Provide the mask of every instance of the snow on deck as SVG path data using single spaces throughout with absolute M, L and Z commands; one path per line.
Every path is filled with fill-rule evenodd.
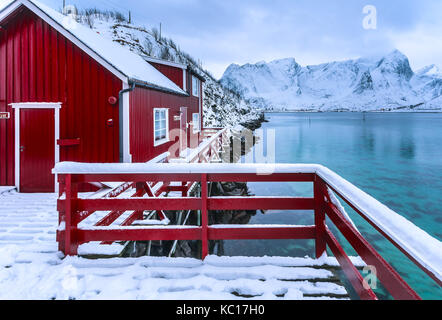
M 16 187 L 0 186 L 0 194 L 8 192 L 10 192 L 16 189 Z
M 99 259 L 91 260 L 79 257 L 64 258 L 57 248 L 56 233 L 58 226 L 58 214 L 56 210 L 57 194 L 20 194 L 14 191 L 0 194 L 0 299 L 180 299 L 184 300 L 217 299 L 243 299 L 247 298 L 270 299 L 347 299 L 349 295 L 331 270 L 320 266 L 338 266 L 336 259 L 327 257 L 321 259 L 270 257 L 221 257 L 209 256 L 204 262 L 195 259 L 175 258 L 156 258 L 152 257 Z M 94 250 L 94 244 L 83 247 L 83 251 Z M 357 257 L 354 262 L 360 266 L 364 263 Z

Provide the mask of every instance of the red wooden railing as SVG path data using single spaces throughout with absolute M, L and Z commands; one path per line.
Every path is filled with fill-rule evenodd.
M 202 132 L 203 141 L 197 148 L 193 149 L 186 149 L 182 154 L 182 158 L 175 158 L 169 159 L 169 162 L 176 163 L 208 163 L 216 161 L 221 161 L 220 157 L 223 150 L 223 146 L 230 144 L 230 138 L 229 133 L 230 131 L 226 128 L 205 128 Z
M 421 299 L 418 295 L 403 279 L 398 273 L 367 241 L 337 207 L 330 198 L 330 190 L 332 190 L 368 221 L 417 265 L 441 285 L 441 274 L 422 255 L 416 257 L 411 246 L 398 240 L 383 226 L 377 225 L 364 204 L 369 196 L 324 167 L 312 165 L 275 165 L 265 166 L 265 170 L 259 165 L 221 164 L 164 164 L 150 165 L 136 164 L 130 165 L 82 164 L 62 163 L 57 165 L 55 170 L 63 187 L 62 196 L 58 201 L 61 226 L 58 235 L 60 249 L 67 255 L 76 255 L 79 245 L 92 241 L 99 241 L 110 243 L 114 241 L 185 240 L 202 240 L 202 259 L 208 255 L 208 240 L 256 239 L 315 239 L 316 257 L 322 256 L 328 247 L 337 259 L 349 281 L 361 299 L 378 299 L 372 289 L 367 286 L 361 274 L 353 264 L 337 239 L 326 225 L 326 215 L 366 263 L 376 268 L 378 278 L 389 293 L 396 299 Z M 208 224 L 208 212 L 224 210 L 313 210 L 315 225 L 309 226 L 249 226 L 217 226 Z M 313 182 L 314 197 L 310 198 L 286 197 L 209 197 L 207 185 L 212 182 Z M 135 221 L 143 218 L 143 212 L 151 210 L 193 210 L 201 212 L 201 226 L 136 227 L 129 226 Z M 126 182 L 136 181 L 133 197 L 127 198 L 82 199 L 78 197 L 78 185 L 82 183 L 101 182 Z M 146 195 L 143 185 L 147 182 L 180 182 L 184 183 L 195 182 L 201 183 L 201 195 L 197 197 L 163 198 L 142 197 Z M 78 225 L 89 212 L 108 211 L 114 220 L 116 213 L 130 212 L 129 216 L 122 225 L 115 227 L 96 226 L 88 228 L 79 228 Z M 348 192 L 350 185 L 354 192 Z

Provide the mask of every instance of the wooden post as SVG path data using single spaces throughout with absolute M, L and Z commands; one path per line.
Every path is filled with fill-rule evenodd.
M 65 250 L 65 255 L 70 256 L 77 255 L 78 243 L 75 238 L 75 232 L 77 228 L 77 223 L 74 217 L 74 213 L 76 212 L 76 201 L 78 197 L 78 187 L 77 183 L 72 183 L 72 176 L 68 173 L 65 178 L 65 191 L 66 195 L 65 206 L 65 244 L 64 242 Z
M 201 199 L 202 203 L 201 214 L 202 239 L 202 260 L 203 260 L 207 257 L 208 253 L 208 212 L 207 203 L 208 197 L 207 174 L 202 174 L 201 183 Z
M 188 195 L 187 182 L 183 181 L 181 185 L 183 187 L 182 192 L 182 197 L 187 197 Z
M 326 241 L 325 237 L 326 233 L 325 216 L 325 193 L 327 188 L 323 181 L 317 176 L 315 176 L 314 188 L 315 210 L 315 224 L 316 234 L 315 239 L 316 243 L 315 244 L 316 258 L 320 258 L 324 254 L 326 250 Z
M 65 252 L 65 241 L 66 239 L 65 234 L 65 230 L 57 230 L 57 234 L 58 250 L 62 252 Z M 60 201 L 60 200 L 58 200 L 58 213 L 59 217 L 58 221 L 59 225 L 60 225 L 66 221 L 65 214 L 65 201 L 62 202 L 62 205 L 59 205 Z M 60 199 L 63 194 L 65 191 L 65 175 L 58 175 L 59 189 L 59 199 Z
M 135 184 L 136 192 L 136 196 L 138 197 L 142 197 L 147 193 L 148 187 L 147 182 L 138 182 Z M 134 219 L 137 220 L 143 220 L 144 213 L 145 212 L 141 210 L 139 211 L 134 211 L 134 215 L 135 215 Z

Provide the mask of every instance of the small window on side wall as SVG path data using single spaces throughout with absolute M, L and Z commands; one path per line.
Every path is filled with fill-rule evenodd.
M 156 108 L 154 110 L 154 146 L 157 146 L 165 143 L 169 141 L 169 128 L 168 113 L 168 109 L 164 109 Z
M 199 97 L 200 95 L 200 80 L 194 76 L 192 76 L 192 95 L 196 97 Z
M 199 113 L 193 113 L 192 118 L 193 129 L 193 133 L 197 133 L 200 132 L 200 117 Z

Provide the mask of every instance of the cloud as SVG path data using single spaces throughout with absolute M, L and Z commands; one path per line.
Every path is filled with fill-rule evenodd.
M 127 0 L 123 3 L 116 0 L 96 0 L 93 5 L 102 8 L 125 10 L 131 10 L 135 22 L 151 27 L 162 23 L 164 35 L 175 40 L 181 48 L 196 58 L 202 60 L 204 64 L 216 77 L 220 77 L 230 63 L 243 64 L 289 57 L 293 57 L 302 65 L 315 64 L 389 52 L 396 47 L 408 55 L 414 68 L 433 63 L 441 64 L 442 57 L 440 44 L 442 2 L 438 0 L 343 0 L 339 1 L 319 0 L 240 0 L 152 0 L 148 1 Z M 378 28 L 374 30 L 366 30 L 361 26 L 364 16 L 362 9 L 367 5 L 375 5 L 378 15 Z M 90 1 L 81 0 L 70 0 L 82 7 L 90 7 Z M 56 0 L 40 0 L 57 8 L 60 3 Z
M 390 33 L 389 36 L 393 45 L 409 57 L 412 66 L 414 70 L 418 69 L 430 64 L 436 64 L 442 67 L 442 43 L 441 39 L 442 31 L 442 26 L 438 26 L 435 30 L 433 27 L 430 31 L 427 26 L 422 25 L 417 27 L 412 31 L 403 33 L 399 32 Z

